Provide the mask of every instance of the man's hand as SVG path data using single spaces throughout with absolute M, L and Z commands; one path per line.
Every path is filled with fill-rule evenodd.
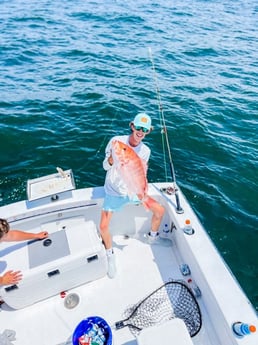
M 37 233 L 36 236 L 38 239 L 43 239 L 48 237 L 48 232 L 44 231 Z
M 22 278 L 22 275 L 20 271 L 17 271 L 9 270 L 1 277 L 0 278 L 0 285 L 6 285 L 15 284 L 19 282 Z

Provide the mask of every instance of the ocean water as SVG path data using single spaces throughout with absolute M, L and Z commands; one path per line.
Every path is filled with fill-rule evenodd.
M 258 311 L 258 267 L 257 250 L 258 246 L 257 167 L 258 145 L 257 123 L 258 35 L 257 31 L 258 5 L 256 0 L 227 1 L 223 0 L 148 1 L 114 0 L 84 1 L 80 0 L 42 1 L 2 0 L 0 12 L 0 134 L 0 206 L 26 198 L 26 180 L 55 172 L 57 166 L 73 169 L 77 188 L 102 185 L 105 175 L 102 166 L 105 145 L 112 136 L 129 132 L 129 123 L 139 110 L 147 112 L 153 119 L 154 130 L 145 140 L 152 150 L 148 178 L 150 182 L 171 180 L 164 158 L 159 108 L 163 110 L 177 182 L 193 207 L 220 252 L 255 307 Z

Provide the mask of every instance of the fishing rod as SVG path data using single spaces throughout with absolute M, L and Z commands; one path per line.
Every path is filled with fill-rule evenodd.
M 152 54 L 151 48 L 149 48 L 149 54 L 153 72 L 155 83 L 157 98 L 158 102 L 159 112 L 162 128 L 162 132 L 161 133 L 165 135 L 166 144 L 168 153 L 169 161 L 169 165 L 172 178 L 174 185 L 174 189 L 176 201 L 176 212 L 178 213 L 182 213 L 184 212 L 180 204 L 180 203 L 177 186 L 176 185 L 176 178 L 173 164 L 170 146 L 169 142 L 168 135 L 165 118 L 164 115 L 163 110 L 160 93 L 157 80 L 157 75 Z

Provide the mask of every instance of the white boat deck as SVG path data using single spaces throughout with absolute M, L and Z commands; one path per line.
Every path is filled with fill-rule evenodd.
M 14 311 L 4 303 L 1 313 L 5 315 L 4 320 L 1 319 L 1 330 L 8 329 L 16 331 L 16 340 L 14 344 L 27 344 L 28 339 L 35 339 L 40 338 L 40 344 L 49 345 L 72 344 L 71 338 L 74 330 L 81 320 L 90 316 L 99 316 L 105 319 L 112 328 L 114 344 L 119 345 L 123 344 L 130 345 L 137 344 L 135 337 L 130 331 L 128 327 L 118 330 L 113 329 L 115 322 L 122 320 L 127 307 L 135 304 L 151 293 L 169 279 L 183 279 L 176 256 L 176 247 L 151 246 L 138 239 L 121 236 L 114 236 L 114 243 L 117 265 L 117 275 L 114 279 L 110 279 L 106 276 L 97 280 L 71 290 L 66 293 L 78 293 L 81 302 L 73 309 L 67 309 L 64 305 L 64 299 L 59 295 L 50 298 L 46 301 L 39 302 L 29 307 Z M 207 314 L 205 315 L 203 328 L 192 340 L 194 344 L 220 344 L 212 336 L 216 333 L 207 329 L 210 325 Z M 205 313 L 199 298 L 198 301 L 204 315 Z M 208 342 L 207 333 L 209 332 L 212 340 Z
M 169 247 L 145 244 L 142 234 L 149 230 L 151 213 L 146 211 L 143 207 L 130 206 L 115 215 L 111 223 L 117 267 L 117 276 L 112 280 L 102 273 L 100 278 L 66 291 L 65 296 L 61 292 L 54 296 L 20 309 L 15 310 L 4 303 L 0 309 L 0 336 L 6 330 L 15 331 L 15 340 L 10 343 L 16 345 L 29 345 L 35 342 L 39 345 L 72 345 L 72 335 L 77 325 L 87 317 L 98 316 L 106 320 L 112 329 L 113 345 L 140 345 L 128 327 L 117 330 L 114 326 L 116 322 L 124 319 L 126 309 L 142 300 L 169 280 L 187 280 L 190 276 L 183 276 L 180 270 L 181 263 L 187 263 L 202 292 L 202 296 L 197 299 L 202 314 L 202 326 L 200 332 L 189 340 L 195 345 L 257 345 L 257 332 L 240 340 L 233 335 L 231 328 L 232 322 L 242 320 L 257 325 L 257 317 L 244 294 L 214 247 L 191 209 L 182 195 L 180 197 L 185 213 L 181 215 L 175 212 L 173 195 L 162 198 L 154 185 L 150 190 L 166 207 L 167 212 L 163 224 L 175 224 L 177 229 L 173 230 L 171 243 Z M 68 194 L 68 198 L 62 197 L 57 201 L 45 203 L 41 200 L 29 204 L 22 202 L 2 208 L 0 216 L 5 215 L 12 223 L 12 227 L 33 232 L 48 230 L 50 234 L 63 229 L 64 224 L 71 248 L 79 248 L 79 244 L 87 246 L 87 241 L 83 238 L 84 228 L 82 222 L 92 222 L 98 225 L 102 201 L 102 189 L 82 189 Z M 31 282 L 38 283 L 36 277 L 49 262 L 39 266 L 33 271 L 29 270 L 24 243 L 1 243 L 0 254 L 0 273 L 6 269 L 23 270 L 24 278 L 20 285 L 28 297 L 34 293 L 33 283 L 26 291 L 24 283 Z M 65 305 L 65 297 L 74 292 L 79 296 L 79 305 L 69 310 Z M 182 224 L 186 218 L 190 218 L 196 230 L 195 235 L 190 236 L 183 233 Z M 176 340 L 169 338 L 175 345 L 185 345 L 178 336 Z M 62 260 L 70 266 L 66 255 Z M 140 234 L 135 235 L 140 228 Z

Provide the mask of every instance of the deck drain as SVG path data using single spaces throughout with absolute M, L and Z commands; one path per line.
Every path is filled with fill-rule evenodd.
M 69 294 L 65 297 L 64 302 L 64 306 L 68 309 L 72 309 L 74 308 L 79 304 L 80 300 L 79 295 L 75 293 L 70 293 L 72 294 Z

